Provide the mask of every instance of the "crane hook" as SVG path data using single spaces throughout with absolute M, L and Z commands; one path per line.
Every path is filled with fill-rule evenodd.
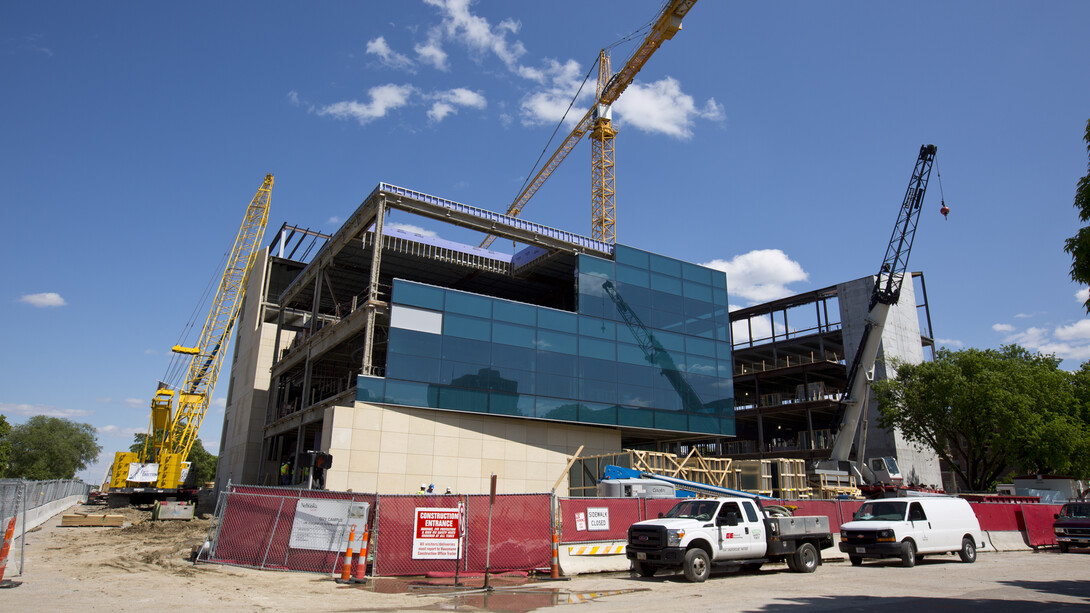
M 941 171 L 937 171 L 938 180 L 940 188 L 941 205 L 940 212 L 946 220 L 947 216 L 951 209 L 945 205 L 944 196 L 942 185 L 941 176 Z

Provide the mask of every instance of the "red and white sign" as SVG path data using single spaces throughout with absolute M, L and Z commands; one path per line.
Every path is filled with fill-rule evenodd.
M 415 508 L 415 524 L 412 555 L 412 559 L 458 559 L 460 551 L 459 547 L 461 531 L 461 514 L 459 508 Z

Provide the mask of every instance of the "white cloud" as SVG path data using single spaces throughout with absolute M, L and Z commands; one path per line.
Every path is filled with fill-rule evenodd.
M 414 65 L 413 61 L 405 55 L 396 52 L 391 49 L 387 43 L 384 37 L 380 36 L 367 42 L 366 49 L 366 53 L 379 56 L 382 64 L 390 68 L 399 69 L 411 69 Z
M 959 348 L 959 349 L 964 347 L 964 342 L 959 340 L 953 339 L 948 339 L 938 338 L 934 341 L 941 347 L 950 347 Z
M 385 226 L 392 228 L 408 233 L 429 237 L 438 237 L 437 233 L 431 230 L 428 230 L 415 225 L 400 223 L 390 223 Z
M 1017 319 L 1026 319 L 1031 318 L 1034 316 L 1032 314 L 1020 313 L 1013 315 Z
M 214 410 L 219 413 L 225 412 L 226 402 L 226 397 L 214 397 L 209 404 L 209 408 Z
M 456 88 L 443 92 L 438 93 L 431 96 L 435 101 L 427 114 L 432 121 L 439 122 L 447 116 L 457 112 L 457 107 L 467 107 L 479 109 L 483 109 L 488 105 L 482 94 L 463 88 Z
M 298 92 L 294 90 L 288 92 L 287 96 L 289 103 L 295 106 L 300 106 L 300 100 Z
M 1016 329 L 1012 325 L 1003 323 L 997 323 L 992 326 L 992 329 L 997 332 L 1012 332 Z
M 148 348 L 150 349 L 146 349 L 142 352 L 146 355 L 157 355 L 158 353 L 156 350 L 152 349 Z
M 21 296 L 19 301 L 33 306 L 39 308 L 55 307 L 66 306 L 66 302 L 58 293 L 52 292 L 46 292 L 44 293 L 29 294 Z
M 771 338 L 772 334 L 772 326 L 770 318 L 766 315 L 749 318 L 743 321 L 737 321 L 732 323 L 732 341 L 734 345 L 750 342 L 759 342 Z M 728 310 L 733 311 L 742 308 L 731 304 Z
M 350 101 L 343 101 L 328 105 L 318 110 L 318 114 L 324 116 L 328 115 L 340 119 L 354 119 L 362 126 L 376 119 L 384 117 L 391 111 L 409 104 L 410 97 L 416 90 L 410 85 L 387 84 L 380 86 L 374 87 L 369 90 L 370 101 L 365 103 L 354 100 Z
M 438 28 L 432 28 L 429 32 L 427 41 L 421 44 L 417 44 L 414 49 L 420 61 L 433 67 L 438 70 L 443 71 L 450 70 L 447 62 L 448 56 L 442 47 L 442 31 Z
M 332 216 L 327 220 L 327 224 L 340 224 L 341 220 L 338 216 Z
M 96 428 L 97 433 L 104 436 L 114 437 L 118 437 L 126 439 L 131 439 L 138 433 L 146 433 L 146 430 L 134 428 L 122 428 L 115 425 L 108 425 Z
M 552 59 L 547 59 L 543 70 L 539 71 L 541 80 L 549 83 L 545 89 L 527 95 L 521 103 L 521 121 L 525 125 L 555 124 L 563 118 L 584 79 L 583 69 L 573 60 L 562 63 Z M 571 127 L 582 118 L 586 108 L 593 102 L 593 87 L 584 87 L 576 104 L 567 118 L 566 123 Z
M 425 0 L 426 3 L 439 9 L 443 17 L 441 28 L 447 37 L 463 44 L 474 53 L 481 55 L 492 53 L 512 71 L 519 72 L 520 66 L 517 61 L 527 52 L 524 46 L 519 40 L 508 40 L 508 35 L 516 35 L 522 26 L 519 22 L 508 19 L 502 21 L 494 27 L 484 18 L 473 14 L 469 10 L 470 0 Z
M 683 93 L 679 82 L 670 76 L 661 80 L 647 84 L 633 82 L 613 105 L 619 120 L 642 131 L 663 134 L 681 139 L 689 139 L 692 135 L 692 129 L 695 119 L 699 118 L 720 121 L 725 117 L 723 107 L 710 98 L 702 108 L 698 108 L 690 95 Z
M 150 399 L 136 398 L 131 397 L 125 399 L 124 402 L 127 406 L 141 408 L 145 407 L 150 406 Z
M 81 409 L 68 409 L 47 405 L 15 403 L 8 403 L 0 402 L 0 413 L 9 416 L 15 415 L 29 417 L 41 415 L 49 417 L 68 418 L 88 416 L 93 414 L 93 411 Z
M 1062 341 L 1090 341 L 1090 319 L 1083 319 L 1070 325 L 1057 327 L 1053 333 L 1056 338 Z
M 800 264 L 790 259 L 785 253 L 778 249 L 753 250 L 729 260 L 716 259 L 701 265 L 726 272 L 728 288 L 732 295 L 746 299 L 754 303 L 766 302 L 795 293 L 786 287 L 788 284 L 808 280 L 808 274 L 802 268 Z
M 1080 304 L 1084 304 L 1088 300 L 1090 300 L 1090 288 L 1084 288 L 1079 290 L 1075 293 L 1075 297 Z

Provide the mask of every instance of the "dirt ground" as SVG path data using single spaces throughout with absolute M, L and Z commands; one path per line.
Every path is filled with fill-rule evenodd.
M 26 612 L 63 610 L 129 612 L 170 609 L 180 605 L 190 610 L 282 611 L 525 611 L 570 605 L 604 611 L 759 611 L 763 612 L 860 611 L 981 610 L 999 613 L 1030 611 L 1090 611 L 1090 582 L 1086 582 L 1090 551 L 1083 550 L 1064 555 L 1053 551 L 1001 553 L 982 553 L 975 564 L 960 564 L 955 556 L 930 556 L 911 569 L 900 568 L 896 562 L 869 561 L 857 569 L 845 562 L 827 563 L 812 574 L 794 574 L 781 565 L 768 565 L 757 573 L 715 572 L 705 584 L 690 584 L 677 575 L 641 579 L 624 572 L 581 576 L 562 582 L 543 582 L 517 587 L 502 579 L 492 580 L 495 591 L 457 596 L 422 579 L 381 579 L 363 587 L 337 585 L 330 576 L 246 569 L 190 562 L 191 549 L 205 540 L 210 520 L 151 522 L 148 510 L 112 509 L 127 518 L 123 528 L 61 528 L 59 515 L 27 535 L 24 572 L 17 576 L 19 548 L 16 540 L 5 577 L 21 584 L 11 589 L 0 589 L 0 611 Z M 104 507 L 80 507 L 68 510 L 101 513 Z M 478 586 L 483 579 L 473 578 L 466 582 Z

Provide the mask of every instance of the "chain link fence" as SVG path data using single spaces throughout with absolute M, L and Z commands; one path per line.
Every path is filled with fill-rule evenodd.
M 18 479 L 0 479 L 0 542 L 11 520 L 15 519 L 14 538 L 19 541 L 18 574 L 22 575 L 23 565 L 23 553 L 26 533 L 69 506 L 86 499 L 93 486 L 78 480 L 29 481 Z M 8 558 L 15 558 L 14 544 Z
M 202 561 L 263 569 L 334 574 L 341 572 L 349 536 L 354 528 L 352 576 L 364 575 L 358 565 L 372 562 L 370 575 L 383 576 L 423 575 L 429 573 L 482 572 L 487 568 L 494 572 L 548 570 L 551 563 L 552 494 L 499 495 L 490 509 L 489 495 L 382 495 L 270 487 L 229 485 L 218 501 L 207 544 L 196 559 Z M 359 559 L 365 532 L 368 536 L 368 557 Z

